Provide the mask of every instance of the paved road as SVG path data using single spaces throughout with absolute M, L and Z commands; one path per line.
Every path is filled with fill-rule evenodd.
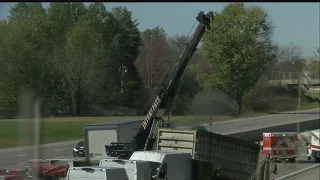
M 320 178 L 320 166 L 317 167 L 309 170 L 308 170 L 302 173 L 288 179 L 286 180 L 319 180 Z
M 277 163 L 278 167 L 278 174 L 272 174 L 272 176 L 271 177 L 275 179 L 295 172 L 306 168 L 312 166 L 316 164 L 314 161 L 308 161 L 306 155 L 306 147 L 304 146 L 300 148 L 299 147 L 300 156 L 297 161 L 298 162 L 292 163 L 287 162 L 283 163 Z
M 223 135 L 231 134 L 241 132 L 269 127 L 277 125 L 291 124 L 292 123 L 300 121 L 300 122 L 305 121 L 317 119 L 320 119 L 319 109 L 314 109 L 316 110 L 310 110 L 301 112 L 301 114 L 299 114 L 292 112 L 262 116 L 250 118 L 241 119 L 230 121 L 213 123 L 212 127 L 212 131 Z M 207 122 L 206 124 L 201 124 L 207 127 L 207 129 L 211 129 Z
M 27 165 L 27 161 L 33 158 L 33 149 L 29 147 L 27 148 L 17 148 L 5 150 L 0 150 L 0 170 L 1 168 L 8 169 L 14 169 L 18 168 L 19 169 L 23 168 Z M 47 145 L 43 145 L 45 146 L 39 149 L 42 153 L 42 158 L 72 158 L 72 150 L 75 144 L 81 140 L 76 140 L 78 141 L 73 141 L 61 143 L 56 143 Z
M 227 134 L 235 132 L 239 132 L 271 126 L 295 122 L 299 117 L 303 120 L 307 120 L 319 118 L 319 109 L 315 110 L 304 111 L 306 112 L 300 115 L 292 113 L 268 115 L 259 117 L 242 119 L 224 122 L 220 122 L 214 123 L 213 128 L 213 132 L 223 134 Z M 24 168 L 28 159 L 32 159 L 32 149 L 28 148 L 16 148 L 18 149 L 0 150 L 0 168 L 14 169 L 19 168 Z M 72 158 L 72 149 L 77 141 L 72 141 L 74 142 L 58 143 L 51 145 L 45 146 L 42 148 L 43 152 L 43 158 Z M 278 169 L 280 173 L 287 174 L 298 169 L 293 165 L 288 165 L 282 169 L 280 164 Z M 311 163 L 307 162 L 306 163 L 303 158 L 300 159 L 301 165 L 297 168 L 304 167 L 314 165 Z M 209 124 L 204 124 L 207 126 Z

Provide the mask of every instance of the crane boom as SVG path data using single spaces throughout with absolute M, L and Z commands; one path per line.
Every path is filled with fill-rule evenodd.
M 158 112 L 163 112 L 168 106 L 172 105 L 173 100 L 177 93 L 177 89 L 187 65 L 196 50 L 199 43 L 202 37 L 206 30 L 210 29 L 210 23 L 213 18 L 213 12 L 211 11 L 206 14 L 202 11 L 200 11 L 196 19 L 197 19 L 199 23 L 192 36 L 187 44 L 178 61 L 169 75 L 164 84 L 160 90 L 147 114 L 144 119 L 141 126 L 138 131 L 137 135 L 131 139 L 131 152 L 144 149 L 144 150 L 148 150 L 152 147 L 152 143 L 149 142 L 156 130 L 159 125 L 159 119 L 163 122 L 162 115 L 157 115 Z M 114 153 L 115 149 L 119 149 L 119 148 L 111 147 L 106 144 L 106 150 L 108 155 L 117 154 L 119 153 Z M 122 149 L 126 149 L 118 143 L 112 143 L 117 145 Z M 120 151 L 123 152 L 123 150 Z

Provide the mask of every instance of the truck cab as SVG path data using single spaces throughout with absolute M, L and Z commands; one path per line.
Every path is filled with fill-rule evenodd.
M 67 179 L 70 180 L 93 180 L 91 179 L 98 180 L 127 180 L 129 179 L 124 169 L 122 168 L 117 168 L 107 167 L 109 168 L 103 167 L 97 167 L 94 166 L 90 167 L 75 167 L 69 168 L 67 175 Z
M 307 149 L 308 154 L 307 152 L 308 161 L 309 160 L 313 159 L 317 162 L 320 162 L 320 131 L 318 130 L 314 131 L 311 131 L 310 136 L 311 134 L 311 142 L 312 143 L 308 144 Z
M 150 165 L 153 164 L 148 162 L 142 161 L 125 160 L 115 159 L 102 159 L 100 162 L 99 166 L 102 167 L 108 167 L 121 168 L 125 169 L 127 175 L 129 179 L 127 180 L 151 180 L 151 169 Z
M 193 171 L 192 173 L 193 166 L 192 162 L 193 162 L 191 154 L 189 153 L 166 152 L 162 151 L 137 151 L 132 154 L 132 155 L 129 160 L 136 161 L 145 161 L 150 163 L 151 168 L 152 178 L 155 180 L 191 180 Z

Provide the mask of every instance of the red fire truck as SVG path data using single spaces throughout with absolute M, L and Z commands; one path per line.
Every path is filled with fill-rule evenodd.
M 270 133 L 263 133 L 263 140 L 262 153 L 263 157 L 267 157 L 268 154 L 270 154 L 270 158 L 274 159 L 275 160 L 289 160 L 289 162 L 295 162 L 296 158 L 298 158 L 299 154 L 298 149 L 298 134 L 295 132 L 274 132 Z

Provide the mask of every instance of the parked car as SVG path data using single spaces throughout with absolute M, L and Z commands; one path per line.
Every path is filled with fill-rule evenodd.
M 73 156 L 75 157 L 79 156 L 80 157 L 85 157 L 85 142 L 83 141 L 78 142 L 74 147 L 73 150 Z

